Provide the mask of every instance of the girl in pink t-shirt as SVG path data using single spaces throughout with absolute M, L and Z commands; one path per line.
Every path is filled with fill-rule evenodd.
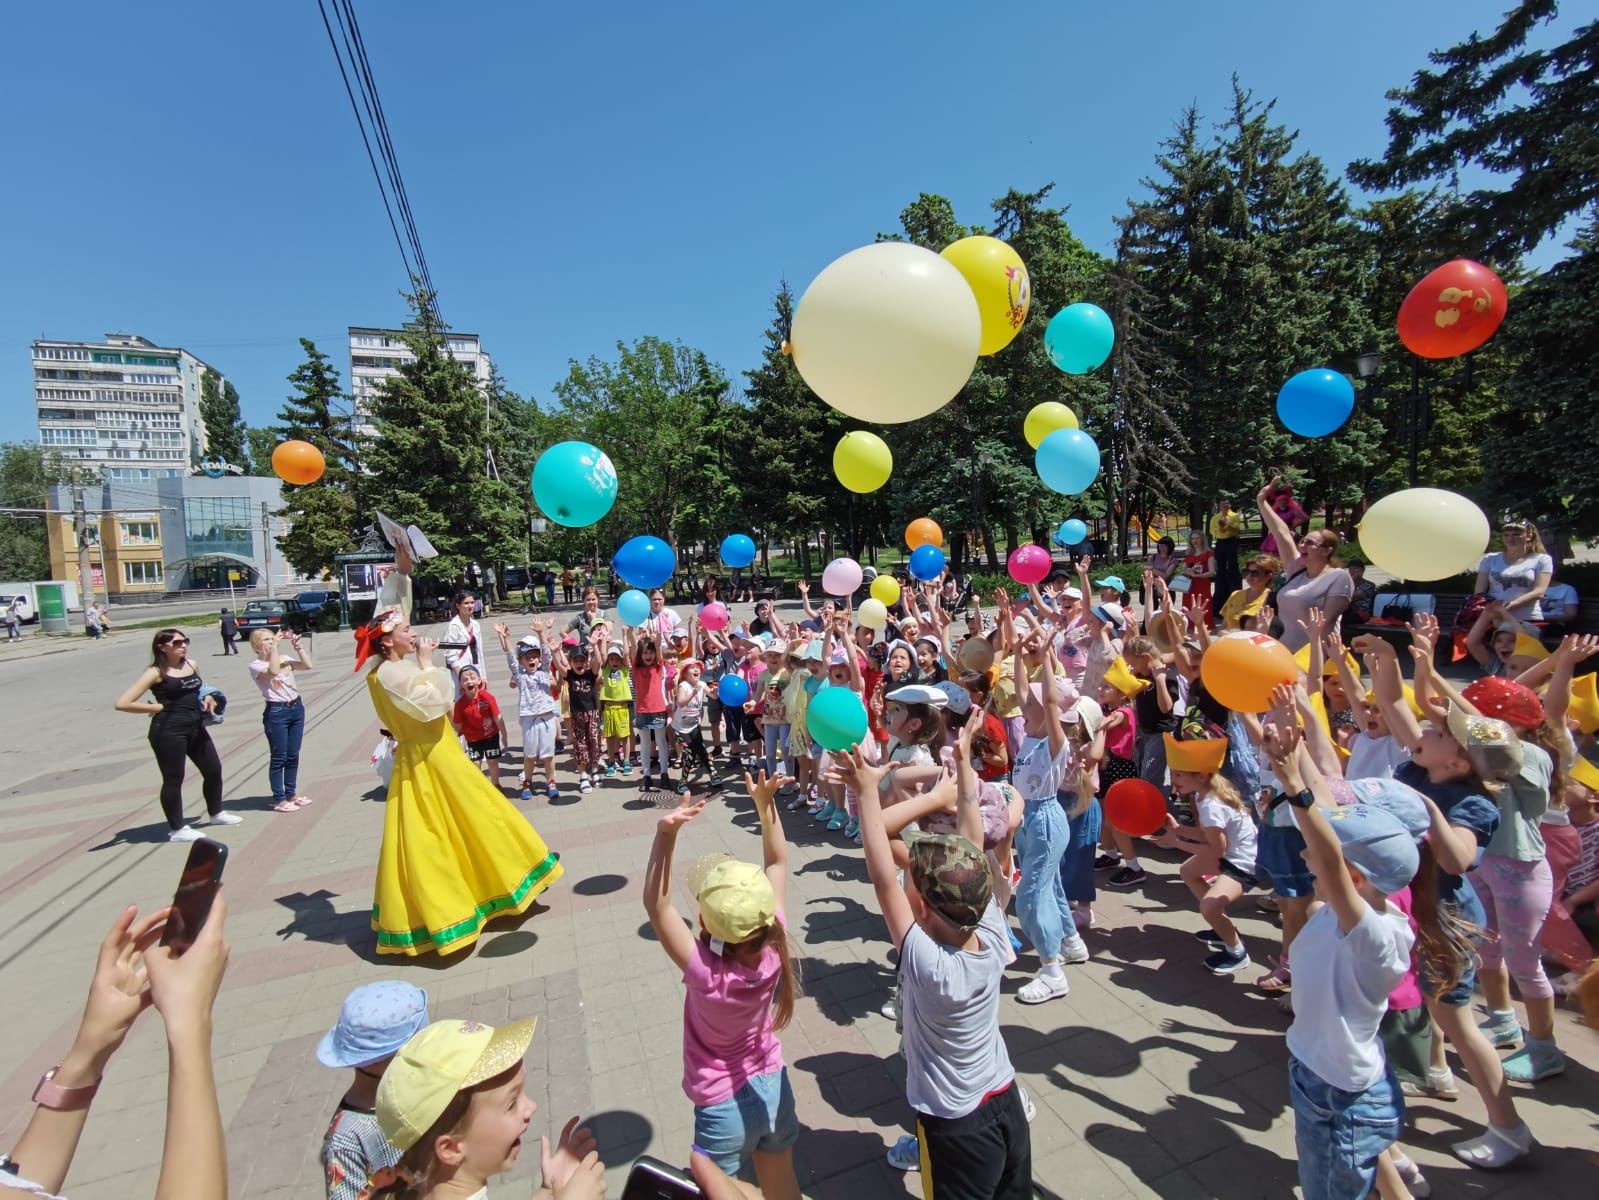
M 644 904 L 656 937 L 685 980 L 683 1089 L 695 1107 L 694 1147 L 733 1177 L 752 1164 L 764 1196 L 799 1198 L 791 1154 L 799 1129 L 794 1099 L 777 1034 L 791 1019 L 798 985 L 785 927 L 787 848 L 775 801 L 775 792 L 792 778 L 768 778 L 763 770 L 757 782 L 746 771 L 745 782 L 761 822 L 764 868 L 741 862 L 726 854 L 707 855 L 689 871 L 688 883 L 699 904 L 699 935 L 691 934 L 672 904 L 671 863 L 678 831 L 702 810 L 706 801 L 685 793 L 678 807 L 660 819 L 646 874 Z

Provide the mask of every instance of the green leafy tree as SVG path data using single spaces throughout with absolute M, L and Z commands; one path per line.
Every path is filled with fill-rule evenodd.
M 231 383 L 223 381 L 216 371 L 207 366 L 202 373 L 200 384 L 199 414 L 206 429 L 206 453 L 219 457 L 231 464 L 245 466 L 248 462 L 243 423 L 238 394 Z
M 269 471 L 271 448 L 283 440 L 296 439 L 309 442 L 323 454 L 326 468 L 321 479 L 307 486 L 282 485 L 283 506 L 277 513 L 284 518 L 285 532 L 276 541 L 297 570 L 310 576 L 333 569 L 335 555 L 353 549 L 358 539 L 358 527 L 370 519 L 359 508 L 349 424 L 339 411 L 347 401 L 341 390 L 339 372 L 310 339 L 300 338 L 306 360 L 287 378 L 294 390 L 278 413 L 278 426 L 250 431 L 252 444 L 259 432 Z
M 267 476 L 272 474 L 271 457 L 279 439 L 275 427 L 248 426 L 245 431 L 247 458 L 245 465 L 247 474 L 254 476 Z
M 65 459 L 59 453 L 30 442 L 0 444 L 0 508 L 41 509 L 49 507 L 49 491 L 52 486 L 76 481 L 86 486 L 100 484 L 99 471 Z M 0 579 L 16 581 L 44 580 L 51 576 L 46 519 L 41 513 L 0 513 Z

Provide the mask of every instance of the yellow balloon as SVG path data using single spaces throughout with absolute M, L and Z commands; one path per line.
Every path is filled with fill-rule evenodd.
M 1070 408 L 1057 402 L 1043 402 L 1033 407 L 1025 417 L 1024 432 L 1027 441 L 1036 450 L 1049 434 L 1064 428 L 1079 428 L 1078 418 Z
M 857 618 L 860 624 L 868 628 L 876 630 L 883 628 L 887 621 L 888 616 L 886 607 L 881 601 L 871 598 L 862 601 L 857 611 Z
M 1491 527 L 1483 511 L 1466 497 L 1438 488 L 1409 488 L 1386 495 L 1369 508 L 1358 528 L 1359 546 L 1368 559 L 1397 578 L 1409 581 L 1437 581 L 1476 567 L 1487 548 Z
M 871 432 L 858 430 L 846 433 L 836 445 L 833 456 L 833 468 L 836 476 L 846 489 L 856 493 L 870 493 L 882 487 L 890 478 L 893 463 L 891 450 L 881 438 Z
M 977 301 L 982 324 L 980 355 L 993 355 L 1012 341 L 1026 320 L 1030 303 L 1030 279 L 1023 261 L 1007 243 L 989 236 L 973 236 L 959 240 L 942 250 L 942 256 L 957 268 L 970 286 Z
M 885 606 L 892 606 L 900 600 L 901 588 L 897 581 L 891 576 L 880 574 L 875 578 L 870 586 L 870 596 Z

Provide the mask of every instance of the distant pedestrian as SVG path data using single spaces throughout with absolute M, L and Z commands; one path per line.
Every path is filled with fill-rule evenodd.
M 98 640 L 109 627 L 106 612 L 98 603 L 90 601 L 85 610 L 85 616 L 86 630 L 89 636 Z
M 547 566 L 543 575 L 543 582 L 546 606 L 553 607 L 554 603 L 554 595 L 557 578 L 553 568 Z
M 229 608 L 224 607 L 220 611 L 220 629 L 223 646 L 223 656 L 240 654 L 235 644 L 238 634 L 238 627 L 236 618 Z
M 21 636 L 20 626 L 23 619 L 23 610 L 24 600 L 20 595 L 12 598 L 5 611 L 4 617 L 8 641 L 21 641 Z

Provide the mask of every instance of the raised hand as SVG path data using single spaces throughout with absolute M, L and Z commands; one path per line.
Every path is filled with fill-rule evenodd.
M 510 629 L 508 624 L 501 622 L 493 625 L 493 631 L 503 639 L 508 639 L 510 634 Z
M 1310 641 L 1321 642 L 1328 626 L 1324 610 L 1313 606 L 1307 612 L 1306 617 L 1296 622 Z
M 763 767 L 754 777 L 747 769 L 744 774 L 747 793 L 759 808 L 771 807 L 778 789 L 794 781 L 793 777 L 781 774 L 771 778 Z
M 808 581 L 804 580 L 800 580 L 797 584 L 797 589 L 802 597 L 808 597 L 810 592 L 810 585 Z
M 1568 634 L 1562 640 L 1556 652 L 1574 663 L 1583 661 L 1599 652 L 1599 636 L 1583 634 Z
M 830 783 L 841 783 L 858 794 L 864 794 L 870 789 L 877 789 L 882 780 L 903 764 L 896 762 L 874 765 L 868 761 L 857 745 L 850 750 L 833 754 L 833 769 L 829 771 L 826 778 Z
M 699 815 L 707 802 L 705 798 L 696 799 L 690 791 L 682 796 L 677 807 L 661 817 L 657 824 L 658 831 L 675 835 L 681 827 Z
M 597 1143 L 592 1130 L 585 1126 L 580 1127 L 580 1116 L 572 1116 L 563 1128 L 553 1152 L 547 1135 L 541 1137 L 541 1169 L 545 1186 L 556 1192 L 562 1190 L 590 1153 L 596 1151 Z
M 101 945 L 77 1037 L 76 1048 L 100 1062 L 121 1046 L 136 1018 L 151 1001 L 147 972 L 142 956 L 155 941 L 171 910 L 167 907 L 139 920 L 136 906 L 130 905 L 119 916 Z

